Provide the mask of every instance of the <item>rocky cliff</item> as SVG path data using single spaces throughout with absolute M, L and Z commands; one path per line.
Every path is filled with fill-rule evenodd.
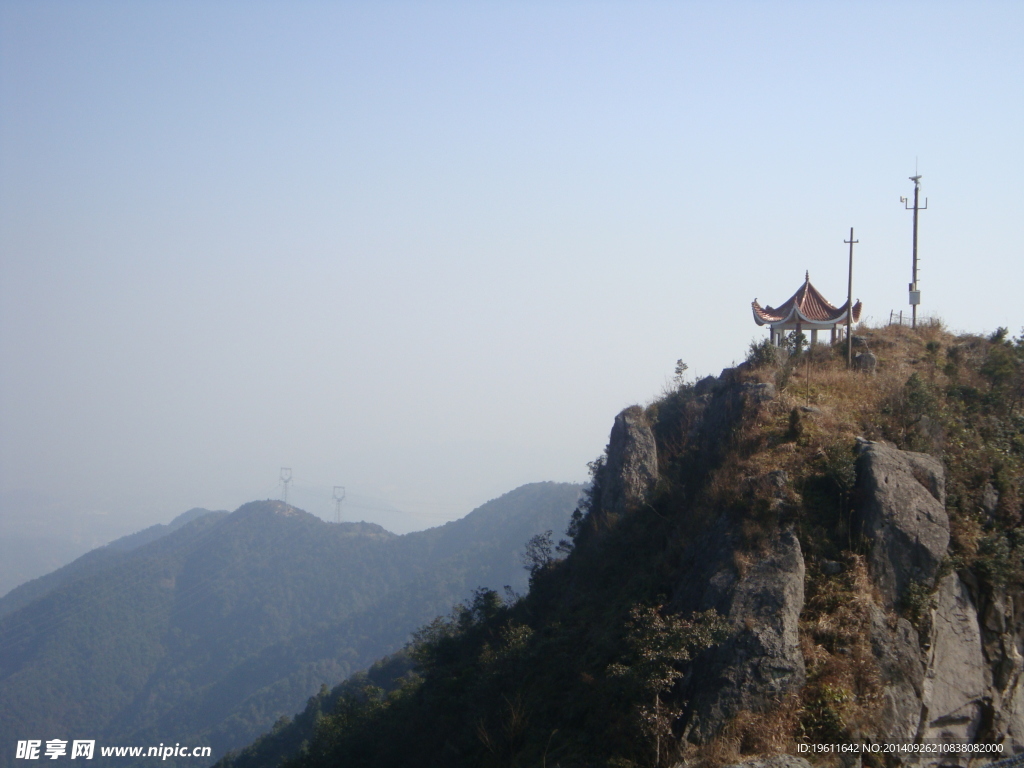
M 986 583 L 970 571 L 952 571 L 947 548 L 951 535 L 945 507 L 944 466 L 934 457 L 863 441 L 857 463 L 861 521 L 877 603 L 872 606 L 871 641 L 879 666 L 883 670 L 885 707 L 880 737 L 904 743 L 998 744 L 1009 754 L 1024 752 L 1024 689 L 1021 678 L 1024 631 L 1020 590 Z M 930 596 L 920 619 L 921 633 L 893 610 L 910 602 L 914 590 Z M 924 764 L 966 764 L 966 759 L 922 759 Z
M 1020 586 L 988 584 L 970 569 L 957 569 L 950 555 L 950 520 L 946 510 L 945 468 L 938 457 L 857 438 L 851 540 L 863 554 L 869 580 L 861 612 L 866 617 L 862 629 L 870 645 L 879 711 L 872 728 L 859 731 L 857 737 L 876 744 L 999 744 L 1003 754 L 1024 753 L 1024 616 Z M 689 548 L 670 604 L 680 614 L 713 609 L 728 619 L 732 632 L 725 642 L 704 653 L 676 691 L 683 706 L 681 736 L 694 743 L 708 742 L 721 735 L 738 716 L 787 708 L 787 701 L 800 701 L 807 681 L 800 631 L 807 574 L 796 525 L 783 521 L 760 542 L 753 557 L 732 516 L 723 516 Z M 658 480 L 656 443 L 648 420 L 635 405 L 616 416 L 603 466 L 596 477 L 598 509 L 605 515 L 621 514 L 649 503 Z M 743 382 L 741 372 L 731 369 L 696 384 L 696 396 L 687 403 L 689 435 L 704 453 L 720 453 L 731 447 L 735 430 L 778 397 L 772 384 Z M 744 477 L 741 484 L 755 486 L 761 502 L 776 508 L 785 506 L 787 473 L 777 471 L 762 477 Z M 968 765 L 967 758 L 952 753 L 932 758 L 895 755 L 887 761 L 929 765 Z M 992 485 L 986 485 L 983 506 L 994 507 Z M 828 561 L 833 576 L 847 569 L 842 563 Z M 917 613 L 915 624 L 906 618 L 908 609 Z

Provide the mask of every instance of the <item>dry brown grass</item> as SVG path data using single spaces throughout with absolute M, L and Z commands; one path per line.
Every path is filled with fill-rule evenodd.
M 800 624 L 800 640 L 807 670 L 808 683 L 800 695 L 804 706 L 800 713 L 801 726 L 808 738 L 836 737 L 877 730 L 882 692 L 879 670 L 869 640 L 870 612 L 878 597 L 868 575 L 864 559 L 856 554 L 846 558 L 846 571 L 831 578 L 820 576 L 810 581 L 811 593 L 808 597 Z M 834 718 L 835 733 L 814 732 L 815 727 L 821 729 L 823 707 L 831 708 L 827 715 Z
M 688 765 L 698 768 L 717 768 L 746 759 L 753 755 L 770 755 L 796 752 L 796 742 L 793 735 L 797 731 L 800 702 L 797 696 L 790 696 L 764 712 L 742 711 L 728 721 L 717 736 L 706 744 L 698 745 L 685 745 L 682 756 Z
M 868 374 L 847 368 L 844 348 L 818 348 L 813 353 L 791 362 L 788 376 L 783 375 L 786 365 L 762 368 L 751 373 L 750 377 L 760 381 L 786 380 L 777 399 L 763 408 L 744 430 L 750 471 L 764 473 L 781 468 L 797 480 L 828 445 L 840 444 L 852 447 L 857 436 L 872 440 L 890 440 L 902 448 L 916 447 L 908 444 L 908 425 L 899 423 L 889 414 L 901 411 L 907 381 L 914 373 L 942 388 L 955 382 L 944 370 L 947 350 L 955 348 L 962 363 L 954 374 L 958 383 L 981 387 L 985 385 L 976 372 L 985 353 L 985 343 L 971 337 L 957 337 L 945 332 L 940 323 L 928 322 L 914 330 L 897 326 L 875 328 L 860 326 L 855 333 L 868 339 L 868 349 L 878 358 L 876 373 Z M 799 425 L 799 435 L 793 435 L 790 421 L 795 410 Z M 928 342 L 938 343 L 937 351 L 929 353 Z

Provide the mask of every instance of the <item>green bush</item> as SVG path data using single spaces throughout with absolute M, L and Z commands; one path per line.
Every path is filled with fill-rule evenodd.
M 747 364 L 753 369 L 757 369 L 776 365 L 779 361 L 779 350 L 769 339 L 765 339 L 760 342 L 751 341 L 746 359 Z

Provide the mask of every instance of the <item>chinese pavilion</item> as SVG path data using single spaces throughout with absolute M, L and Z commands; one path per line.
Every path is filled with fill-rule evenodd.
M 800 333 L 810 330 L 810 340 L 812 345 L 818 343 L 818 331 L 830 330 L 832 343 L 843 337 L 844 327 L 847 321 L 848 301 L 838 308 L 826 300 L 818 290 L 810 283 L 809 273 L 805 273 L 805 283 L 784 303 L 777 308 L 760 306 L 756 299 L 752 303 L 754 320 L 760 326 L 769 325 L 772 343 L 781 347 L 786 333 L 793 331 Z M 862 305 L 859 299 L 852 307 L 852 322 L 858 322 L 861 315 Z

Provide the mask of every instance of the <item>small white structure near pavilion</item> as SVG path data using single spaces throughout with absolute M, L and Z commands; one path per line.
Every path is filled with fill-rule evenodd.
M 818 331 L 829 331 L 832 344 L 844 336 L 849 301 L 838 307 L 828 302 L 810 282 L 808 271 L 805 275 L 805 282 L 788 300 L 777 308 L 760 306 L 756 299 L 751 303 L 755 322 L 760 326 L 769 325 L 771 342 L 777 346 L 782 346 L 786 335 L 793 331 L 806 334 L 810 330 L 810 345 L 818 343 Z M 852 307 L 852 323 L 858 322 L 861 315 L 862 305 L 859 299 Z

